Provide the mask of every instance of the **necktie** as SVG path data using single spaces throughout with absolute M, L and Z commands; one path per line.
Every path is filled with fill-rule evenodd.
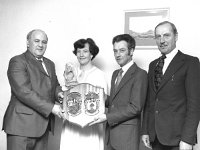
M 163 75 L 163 71 L 162 71 L 164 64 L 164 60 L 166 57 L 166 56 L 164 53 L 159 59 L 158 63 L 155 69 L 155 77 L 154 81 L 156 89 L 158 89 L 158 87 L 159 87 L 162 80 Z
M 43 68 L 47 74 L 48 76 L 48 72 L 43 60 L 44 59 L 37 59 L 43 67 Z
M 122 78 L 122 74 L 123 72 L 122 68 L 121 68 L 118 73 L 116 80 L 115 87 L 115 92 Z

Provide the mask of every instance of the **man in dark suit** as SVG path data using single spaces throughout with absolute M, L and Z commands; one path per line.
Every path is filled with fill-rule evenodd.
M 157 59 L 150 63 L 149 67 L 148 78 L 149 83 L 147 95 L 147 99 L 144 112 L 143 131 L 142 141 L 144 142 L 145 146 L 154 148 L 152 150 L 192 150 L 192 147 L 196 142 L 197 127 L 199 122 L 200 108 L 200 65 L 198 57 L 194 57 L 184 54 L 176 48 L 176 43 L 178 39 L 178 35 L 177 30 L 174 24 L 168 21 L 164 21 L 159 24 L 155 27 L 155 38 L 158 48 L 162 55 L 159 59 Z M 164 73 L 159 75 L 159 72 Z
M 62 98 L 63 94 L 59 85 L 55 71 L 55 66 L 53 62 L 43 56 L 46 50 L 48 39 L 46 33 L 43 31 L 38 29 L 32 31 L 28 33 L 27 38 L 27 51 L 20 55 L 14 57 L 10 60 L 8 69 L 7 73 L 9 81 L 11 88 L 11 98 L 7 109 L 4 118 L 3 126 L 3 130 L 7 133 L 7 150 L 47 150 L 48 136 L 49 130 L 53 131 L 54 125 L 54 115 L 57 115 L 58 117 L 62 117 L 62 110 L 60 105 L 55 104 L 55 99 Z
M 118 64 L 120 65 L 121 69 L 114 71 L 112 76 L 111 85 L 111 90 L 109 98 L 106 102 L 108 107 L 108 112 L 96 118 L 96 122 L 102 122 L 106 120 L 106 136 L 105 143 L 108 150 L 138 150 L 139 148 L 140 128 L 141 114 L 144 104 L 146 96 L 147 86 L 147 73 L 136 65 L 136 63 L 132 61 L 132 57 L 135 47 L 135 42 L 134 38 L 127 34 L 123 34 L 117 36 L 113 38 L 113 49 L 115 58 Z

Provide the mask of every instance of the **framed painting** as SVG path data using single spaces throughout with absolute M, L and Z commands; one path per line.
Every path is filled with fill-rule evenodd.
M 136 49 L 155 49 L 157 48 L 154 37 L 154 29 L 157 24 L 163 21 L 165 21 L 169 20 L 169 8 L 157 8 L 153 9 L 147 9 L 137 10 L 125 11 L 125 33 L 129 34 L 135 38 L 136 42 Z

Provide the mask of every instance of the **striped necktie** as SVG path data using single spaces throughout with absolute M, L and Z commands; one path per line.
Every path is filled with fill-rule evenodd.
M 45 71 L 47 75 L 49 75 L 45 64 L 42 58 L 38 59 L 37 59 L 40 63 Z
M 122 68 L 121 68 L 118 73 L 115 84 L 115 91 L 116 91 L 119 84 L 123 76 L 122 75 L 123 71 Z

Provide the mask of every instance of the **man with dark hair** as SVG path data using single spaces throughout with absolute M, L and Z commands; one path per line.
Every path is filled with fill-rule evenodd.
M 3 130 L 7 133 L 7 150 L 47 150 L 48 138 L 49 130 L 53 131 L 54 127 L 54 120 L 55 122 L 54 114 L 61 118 L 63 116 L 61 107 L 57 104 L 55 104 L 55 100 L 59 98 L 63 98 L 63 94 L 58 82 L 55 70 L 55 66 L 53 62 L 43 56 L 46 50 L 47 46 L 48 39 L 46 34 L 43 30 L 36 29 L 28 33 L 27 38 L 27 51 L 20 55 L 14 57 L 10 60 L 8 69 L 7 74 L 11 88 L 11 97 L 10 102 L 6 111 L 4 118 L 3 126 Z
M 156 43 L 160 52 L 162 56 L 150 63 L 149 67 L 148 78 L 149 83 L 148 86 L 147 98 L 145 107 L 144 111 L 143 132 L 142 140 L 146 147 L 151 147 L 155 150 L 192 150 L 192 147 L 196 142 L 197 127 L 199 122 L 200 108 L 200 91 L 199 93 L 200 85 L 200 66 L 199 59 L 195 57 L 184 54 L 176 48 L 176 43 L 178 39 L 178 33 L 176 28 L 174 24 L 167 21 L 165 21 L 158 24 L 155 28 L 155 37 Z
M 135 47 L 135 39 L 128 34 L 121 34 L 113 38 L 113 49 L 115 58 L 117 62 L 121 68 L 113 72 L 111 83 L 111 90 L 110 95 L 106 102 L 106 106 L 108 107 L 108 112 L 99 116 L 92 124 L 106 121 L 106 136 L 105 142 L 107 150 L 138 150 L 139 148 L 140 130 L 141 114 L 145 100 L 146 96 L 147 86 L 147 73 L 136 65 L 136 63 L 132 61 L 132 57 Z

